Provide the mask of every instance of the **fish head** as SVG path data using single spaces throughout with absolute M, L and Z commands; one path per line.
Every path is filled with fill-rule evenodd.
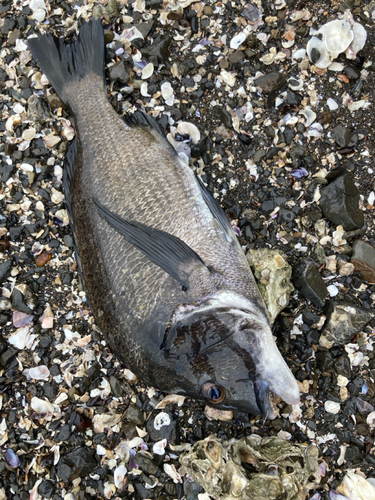
M 164 356 L 175 372 L 179 381 L 176 391 L 204 401 L 207 405 L 226 410 L 237 410 L 253 414 L 261 414 L 264 418 L 273 419 L 277 414 L 273 402 L 273 393 L 277 394 L 289 404 L 299 404 L 299 386 L 279 351 L 273 338 L 268 318 L 261 308 L 256 308 L 252 311 L 241 308 L 206 306 L 198 307 L 177 316 L 170 329 L 164 347 Z

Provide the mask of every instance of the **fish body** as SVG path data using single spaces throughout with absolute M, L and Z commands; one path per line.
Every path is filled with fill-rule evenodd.
M 267 312 L 243 252 L 225 214 L 185 162 L 179 157 L 150 117 L 138 111 L 128 124 L 117 115 L 108 100 L 104 79 L 104 40 L 101 20 L 94 20 L 84 25 L 77 40 L 71 45 L 49 34 L 28 40 L 34 58 L 74 117 L 76 139 L 69 148 L 63 178 L 67 208 L 72 222 L 80 267 L 91 308 L 98 324 L 113 350 L 142 380 L 163 390 L 193 396 L 221 409 L 236 409 L 273 418 L 275 414 L 270 399 L 271 390 L 291 404 L 299 401 L 298 386 L 276 346 L 271 331 Z

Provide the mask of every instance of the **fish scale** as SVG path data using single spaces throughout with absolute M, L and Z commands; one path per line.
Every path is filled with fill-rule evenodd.
M 270 398 L 273 390 L 291 404 L 299 401 L 299 387 L 274 343 L 267 312 L 241 247 L 224 212 L 166 140 L 155 121 L 139 111 L 125 123 L 116 113 L 108 101 L 103 79 L 104 49 L 103 29 L 99 19 L 83 25 L 76 43 L 69 44 L 48 34 L 28 41 L 33 56 L 73 115 L 77 139 L 69 148 L 63 179 L 67 208 L 73 223 L 77 256 L 86 291 L 95 319 L 114 352 L 143 380 L 164 390 L 192 396 L 219 408 L 239 410 L 274 418 L 276 414 Z

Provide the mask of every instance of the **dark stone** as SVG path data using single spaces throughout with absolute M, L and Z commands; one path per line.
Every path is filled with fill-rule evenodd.
M 96 467 L 97 463 L 94 457 L 94 451 L 84 447 L 78 447 L 73 451 L 61 457 L 57 469 L 57 474 L 60 479 L 66 483 L 71 482 L 74 478 L 82 477 L 88 474 Z
M 11 347 L 1 354 L 0 359 L 0 366 L 4 367 L 4 368 L 8 366 L 15 357 L 16 356 L 18 351 L 17 350 L 16 348 Z
M 315 306 L 320 308 L 324 306 L 325 300 L 327 296 L 327 289 L 322 277 L 321 276 L 313 261 L 309 260 L 304 260 L 295 267 L 293 271 L 293 280 L 296 288 L 300 291 L 303 296 L 312 302 Z
M 196 158 L 200 156 L 206 152 L 207 150 L 207 145 L 205 140 L 203 140 L 196 144 L 192 144 L 191 149 L 191 156 L 194 158 Z
M 359 207 L 359 203 L 360 195 L 355 185 L 352 177 L 350 173 L 346 172 L 333 180 L 333 181 L 321 190 L 320 206 L 325 217 L 336 225 L 342 225 L 345 230 L 348 231 L 361 228 L 364 222 L 364 213 Z
M 128 409 L 126 413 L 126 417 L 128 421 L 137 425 L 142 425 L 145 421 L 145 419 L 143 411 L 137 407 L 132 405 Z
M 69 439 L 71 435 L 70 426 L 66 424 L 64 425 L 63 425 L 58 433 L 55 438 L 55 441 L 57 442 L 64 441 L 62 442 L 67 442 Z
M 233 64 L 235 64 L 243 60 L 244 59 L 244 55 L 243 51 L 239 50 L 234 51 L 236 52 L 231 53 L 228 57 L 228 61 L 232 63 Z
M 147 59 L 155 58 L 155 62 L 160 63 L 164 63 L 168 59 L 169 53 L 169 48 L 171 41 L 170 37 L 166 37 L 145 48 L 140 49 L 143 56 Z
M 232 127 L 232 118 L 228 111 L 224 108 L 221 107 L 219 110 L 219 117 L 221 121 L 226 128 L 231 129 Z
M 281 224 L 293 221 L 295 217 L 295 213 L 291 210 L 283 210 L 283 209 L 278 212 L 278 222 Z
M 339 357 L 337 361 L 335 363 L 335 368 L 337 373 L 350 379 L 352 375 L 351 364 L 349 358 L 347 354 L 343 354 L 343 355 Z
M 153 416 L 148 420 L 146 425 L 146 429 L 149 434 L 151 441 L 158 441 L 166 438 L 168 442 L 171 441 L 172 445 L 176 438 L 176 422 L 173 418 L 173 414 L 164 412 L 167 416 L 163 419 L 160 418 L 160 412 Z M 157 419 L 160 427 L 159 429 L 155 428 L 155 419 Z M 164 423 L 164 425 L 160 424 Z
M 155 495 L 153 491 L 149 489 L 146 489 L 144 485 L 142 483 L 138 482 L 137 481 L 134 485 L 137 496 L 140 500 L 146 500 L 144 499 L 154 498 Z
M 14 288 L 12 295 L 12 307 L 18 311 L 28 314 L 33 314 L 33 310 L 28 307 L 25 302 L 25 298 L 22 292 L 16 288 Z
M 342 125 L 340 125 L 342 124 L 338 125 L 333 129 L 331 134 L 336 143 L 341 147 L 349 147 L 353 146 L 357 143 L 358 139 L 358 134 L 354 133 Z
M 113 375 L 109 377 L 109 381 L 111 389 L 112 392 L 115 397 L 121 397 L 123 390 L 122 392 L 121 382 Z
M 42 497 L 47 499 L 48 500 L 51 498 L 55 490 L 55 486 L 54 485 L 51 481 L 47 480 L 39 484 L 38 488 L 38 492 Z
M 266 74 L 259 77 L 254 80 L 254 84 L 258 87 L 262 88 L 265 93 L 273 91 L 275 92 L 281 89 L 286 82 L 286 76 L 282 73 L 273 72 Z
M 366 242 L 362 240 L 356 240 L 353 245 L 353 253 L 351 258 L 351 262 L 355 267 L 355 272 L 360 272 L 365 280 L 371 283 L 375 283 L 375 247 Z M 1 271 L 0 273 L 0 283 L 1 281 Z
M 274 204 L 273 200 L 267 200 L 263 202 L 261 206 L 261 211 L 264 213 L 268 213 L 272 212 L 274 208 Z
M 157 465 L 153 462 L 151 458 L 144 454 L 145 453 L 141 451 L 135 454 L 134 461 L 137 465 L 138 463 L 139 468 L 146 473 L 149 474 L 155 475 L 158 471 L 159 469 Z
M 8 260 L 0 264 L 0 283 L 2 283 L 10 276 L 12 267 L 12 261 L 10 260 Z
M 322 335 L 321 340 L 323 338 L 333 345 L 343 345 L 350 341 L 355 334 L 362 330 L 365 325 L 375 316 L 375 312 L 370 309 L 366 309 L 358 306 L 350 302 L 340 301 L 331 301 L 326 312 L 327 322 Z
M 361 74 L 359 68 L 353 65 L 348 65 L 350 66 L 346 66 L 343 71 L 349 79 L 353 79 L 355 80 L 359 79 Z
M 129 72 L 127 71 L 126 64 L 124 60 L 119 61 L 109 68 L 109 76 L 112 82 L 119 81 L 124 84 L 128 81 L 129 77 Z
M 329 371 L 332 366 L 334 361 L 330 352 L 328 351 L 318 351 L 316 354 L 316 358 L 317 366 L 321 372 L 324 372 Z

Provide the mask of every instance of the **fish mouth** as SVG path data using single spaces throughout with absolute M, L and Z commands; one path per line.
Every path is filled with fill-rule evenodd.
M 273 420 L 278 416 L 278 412 L 275 401 L 275 394 L 271 390 L 271 385 L 268 381 L 262 380 L 254 380 L 254 389 L 256 398 L 256 402 L 262 416 L 266 421 L 266 419 Z

